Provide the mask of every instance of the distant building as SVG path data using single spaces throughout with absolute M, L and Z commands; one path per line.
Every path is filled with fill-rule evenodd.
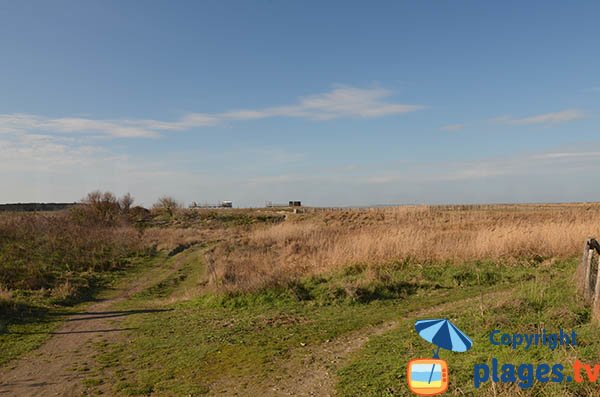
M 231 201 L 222 201 L 221 203 L 221 207 L 226 208 L 232 208 L 233 206 L 233 202 Z
M 295 207 L 301 207 L 301 201 L 289 201 L 288 204 L 280 203 L 275 203 L 270 201 L 266 201 L 265 206 L 268 208 L 276 208 Z

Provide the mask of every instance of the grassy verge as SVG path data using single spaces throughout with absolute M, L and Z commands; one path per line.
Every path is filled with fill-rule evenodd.
M 106 288 L 127 268 L 133 266 L 153 254 L 153 250 L 145 246 L 138 231 L 126 220 L 107 222 L 88 216 L 93 208 L 89 206 L 79 206 L 67 211 L 52 213 L 0 213 L 0 365 L 40 345 L 59 324 L 63 315 L 80 303 L 93 299 L 99 290 Z
M 156 259 L 138 257 L 131 259 L 127 267 L 114 271 L 90 275 L 85 293 L 77 295 L 79 299 L 57 300 L 47 291 L 14 291 L 9 302 L 7 302 L 0 319 L 0 365 L 5 365 L 14 359 L 37 348 L 53 334 L 50 334 L 58 328 L 67 314 L 73 312 L 84 311 L 95 299 L 109 299 L 114 295 L 116 283 L 126 283 L 143 273 L 156 263 Z

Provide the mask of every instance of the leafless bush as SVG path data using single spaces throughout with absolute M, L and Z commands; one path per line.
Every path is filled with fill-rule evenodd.
M 163 196 L 154 204 L 152 208 L 155 213 L 172 218 L 175 214 L 177 210 L 183 208 L 183 204 L 178 201 L 172 197 L 168 196 Z
M 81 204 L 72 208 L 71 212 L 74 219 L 80 223 L 88 225 L 116 225 L 121 224 L 129 220 L 128 216 L 134 201 L 133 197 L 128 193 L 119 199 L 111 192 L 102 192 L 98 190 L 87 194 L 85 198 L 81 200 Z
M 120 211 L 124 213 L 128 213 L 130 210 L 134 202 L 133 196 L 129 193 L 128 192 L 119 199 L 119 203 Z

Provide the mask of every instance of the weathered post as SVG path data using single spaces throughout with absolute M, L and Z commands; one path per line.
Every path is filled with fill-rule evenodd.
M 592 318 L 595 320 L 600 320 L 600 262 L 598 263 L 597 270 L 597 274 L 596 281 L 593 293 L 592 304 Z M 590 250 L 591 255 L 593 252 L 593 250 Z M 600 261 L 600 257 L 599 260 Z
M 577 269 L 576 276 L 577 289 L 584 299 L 587 304 L 591 304 L 592 312 L 592 319 L 596 321 L 600 321 L 600 244 L 595 238 L 591 237 L 586 240 L 584 246 L 582 259 Z
M 590 272 L 595 271 L 595 280 L 590 279 L 591 291 L 592 315 L 592 319 L 596 321 L 600 321 L 600 243 L 595 239 L 590 239 L 589 244 L 589 257 L 595 258 L 595 270 L 593 264 L 593 260 L 590 260 Z M 595 285 L 591 285 L 592 283 Z
M 592 262 L 594 254 L 594 250 L 589 248 L 586 259 L 585 270 L 585 285 L 584 296 L 587 301 L 591 302 L 595 292 L 591 289 L 595 287 L 595 285 L 592 285 Z
M 585 241 L 583 249 L 583 253 L 582 258 L 577 270 L 576 275 L 577 288 L 580 294 L 585 298 L 586 296 L 586 280 L 588 260 L 590 243 L 591 237 Z
M 577 270 L 576 279 L 577 277 L 577 289 L 585 301 L 589 303 L 593 295 L 592 288 L 595 287 L 591 285 L 591 275 L 592 257 L 594 252 L 592 249 L 592 241 L 594 241 L 594 238 L 590 237 L 585 242 L 583 246 L 583 254 Z

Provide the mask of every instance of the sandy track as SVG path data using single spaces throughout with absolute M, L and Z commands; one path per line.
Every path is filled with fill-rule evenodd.
M 141 308 L 130 310 L 111 310 L 115 305 L 128 299 L 133 295 L 154 284 L 158 273 L 160 277 L 165 277 L 165 270 L 159 266 L 149 270 L 134 280 L 128 283 L 121 282 L 111 298 L 87 305 L 84 310 L 67 316 L 64 322 L 41 347 L 24 355 L 0 368 L 0 396 L 84 396 L 89 394 L 82 381 L 90 376 L 85 370 L 94 367 L 94 351 L 93 342 L 106 340 L 114 341 L 125 334 L 128 329 L 120 326 L 121 320 L 128 316 L 150 314 L 159 310 Z M 166 273 L 170 274 L 180 267 L 182 261 L 174 261 Z

